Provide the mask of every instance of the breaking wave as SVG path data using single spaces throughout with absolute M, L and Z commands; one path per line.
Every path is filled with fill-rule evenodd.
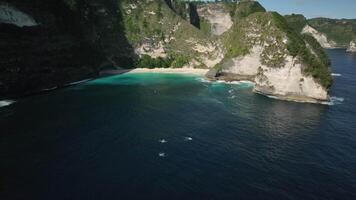
M 330 97 L 330 101 L 326 102 L 322 102 L 322 104 L 327 105 L 331 105 L 331 106 L 335 105 L 339 105 L 343 103 L 344 102 L 344 98 L 340 97 Z
M 209 83 L 215 84 L 213 83 L 223 84 L 238 85 L 244 85 L 253 86 L 256 84 L 250 81 L 232 81 L 216 80 L 217 81 L 213 80 L 208 80 L 203 78 L 199 78 L 198 79 L 200 82 Z

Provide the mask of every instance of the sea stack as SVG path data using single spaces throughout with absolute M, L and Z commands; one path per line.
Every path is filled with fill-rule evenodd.
M 356 44 L 355 40 L 352 40 L 350 43 L 349 48 L 348 46 L 347 52 L 350 52 L 355 53 L 356 51 Z

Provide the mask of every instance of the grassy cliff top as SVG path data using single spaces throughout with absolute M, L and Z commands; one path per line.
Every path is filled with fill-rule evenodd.
M 246 17 L 250 15 L 251 14 L 258 12 L 266 12 L 266 10 L 259 2 L 255 1 L 250 1 L 244 0 L 246 1 L 242 1 L 236 4 L 236 9 L 234 15 L 236 17 Z
M 286 19 L 289 25 L 293 28 L 298 32 L 300 33 L 303 29 L 308 23 L 307 20 L 304 15 L 298 14 L 292 14 L 290 15 L 286 15 L 284 16 Z
M 334 41 L 339 45 L 344 46 L 348 46 L 351 40 L 356 38 L 356 19 L 339 19 L 317 18 L 313 18 L 315 19 L 310 19 L 309 18 L 308 23 L 317 30 L 321 32 L 327 34 L 328 38 Z
M 329 69 L 329 60 L 320 45 L 312 38 L 302 35 L 292 27 L 289 24 L 285 18 L 276 12 L 256 12 L 236 21 L 231 29 L 225 34 L 224 34 L 222 39 L 226 48 L 226 58 L 234 58 L 248 54 L 254 45 L 264 46 L 261 60 L 263 64 L 272 67 L 283 67 L 285 60 L 285 55 L 290 55 L 300 60 L 304 67 L 304 73 L 307 75 L 313 76 L 323 87 L 328 88 L 331 86 L 332 80 Z M 284 42 L 286 38 L 288 42 Z

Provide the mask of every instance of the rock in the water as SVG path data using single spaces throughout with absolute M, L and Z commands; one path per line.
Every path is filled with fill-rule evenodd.
M 349 46 L 347 50 L 347 52 L 356 52 L 356 43 L 353 39 L 353 41 L 351 41 Z

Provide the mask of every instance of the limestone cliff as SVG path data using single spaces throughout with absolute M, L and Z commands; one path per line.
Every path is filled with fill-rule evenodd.
M 254 90 L 260 93 L 277 96 L 286 99 L 310 101 L 327 100 L 331 79 L 326 56 L 313 39 L 303 36 L 291 28 L 282 16 L 276 13 L 267 12 L 257 1 L 246 1 L 202 4 L 188 3 L 172 0 L 109 0 L 105 1 L 93 0 L 82 1 L 76 0 L 55 0 L 50 4 L 43 0 L 25 1 L 20 0 L 4 1 L 0 9 L 0 35 L 7 40 L 0 44 L 0 72 L 0 94 L 21 94 L 64 85 L 69 82 L 95 76 L 102 68 L 159 67 L 179 68 L 183 67 L 211 69 L 207 77 L 214 79 L 239 80 L 250 80 L 256 83 Z
M 352 45 L 352 41 L 356 36 L 356 20 L 348 19 L 334 19 L 322 18 L 306 19 L 303 15 L 299 14 L 293 14 L 291 15 L 287 15 L 285 16 L 290 26 L 294 28 L 297 32 L 301 32 L 302 34 L 306 34 L 310 35 L 316 39 L 323 48 L 350 48 Z
M 336 48 L 337 46 L 336 42 L 332 40 L 328 39 L 326 35 L 318 31 L 312 27 L 308 25 L 306 25 L 303 29 L 301 33 L 304 34 L 309 34 L 315 38 L 320 44 L 323 48 Z
M 226 5 L 222 3 L 217 3 L 215 4 L 200 4 L 198 7 L 198 13 L 201 19 L 202 27 L 204 31 L 210 34 L 215 35 L 221 35 L 225 32 L 230 29 L 233 23 L 232 18 L 228 9 Z
M 315 18 L 313 19 L 309 19 L 308 22 L 309 25 L 319 32 L 325 35 L 328 39 L 333 41 L 335 42 L 337 47 L 346 48 L 348 47 L 350 42 L 355 38 L 356 38 L 356 20 L 354 19 L 339 19 L 319 18 Z
M 235 17 L 234 22 L 230 30 L 225 33 L 221 39 L 225 48 L 225 58 L 208 73 L 210 79 L 221 79 L 230 81 L 235 80 L 249 80 L 255 82 L 254 91 L 264 94 L 276 96 L 282 99 L 313 102 L 328 100 L 328 89 L 331 84 L 331 78 L 328 66 L 328 62 L 324 62 L 319 49 L 315 48 L 315 44 L 309 43 L 298 33 L 289 27 L 285 19 L 277 13 L 272 13 L 257 11 L 251 13 L 245 17 Z
M 214 66 L 222 60 L 223 56 L 220 44 L 214 39 L 210 38 L 196 27 L 176 13 L 163 1 L 141 1 L 125 0 L 123 3 L 124 23 L 126 31 L 126 35 L 130 43 L 135 49 L 136 54 L 142 59 L 137 60 L 146 63 L 144 59 L 149 59 L 147 56 L 151 58 L 164 60 L 168 65 L 165 67 L 187 67 L 210 68 Z M 154 66 L 141 66 L 144 67 L 156 67 Z

